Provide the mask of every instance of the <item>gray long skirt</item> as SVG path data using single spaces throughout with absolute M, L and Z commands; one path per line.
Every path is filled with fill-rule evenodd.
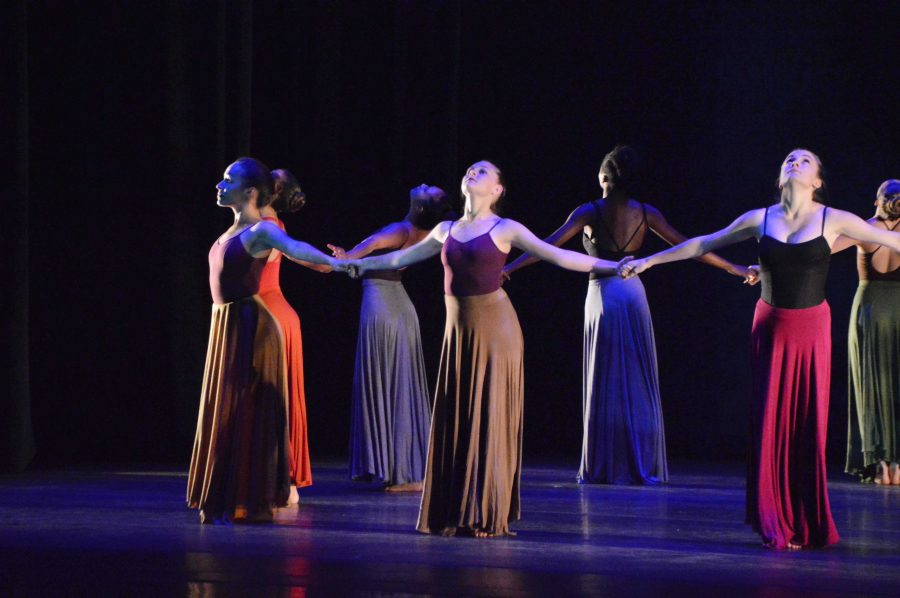
M 473 296 L 445 296 L 447 317 L 438 377 L 425 484 L 417 527 L 419 532 L 452 535 L 461 529 L 470 532 L 479 530 L 498 535 L 510 534 L 509 524 L 519 519 L 524 393 L 523 338 L 516 314 L 505 292 L 501 289 L 488 294 Z
M 624 280 L 617 275 L 590 281 L 585 304 L 583 382 L 583 436 L 582 457 L 577 479 L 581 483 L 638 484 L 654 484 L 668 481 L 664 428 L 659 389 L 655 343 L 651 318 L 644 288 L 638 277 Z
M 352 478 L 365 480 L 375 478 L 389 484 L 399 484 L 422 481 L 424 475 L 430 420 L 429 396 L 417 314 L 401 282 L 376 279 L 362 280 L 363 291 L 353 384 L 350 444 L 350 466 Z
M 845 470 L 871 480 L 875 464 L 882 460 L 893 462 L 900 461 L 900 368 L 900 282 L 884 281 L 861 281 L 858 287 L 851 310 L 848 350 L 849 365 L 848 446 Z

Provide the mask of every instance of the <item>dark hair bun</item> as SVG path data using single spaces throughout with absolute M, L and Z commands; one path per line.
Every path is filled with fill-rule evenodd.
M 629 193 L 633 191 L 640 173 L 640 161 L 637 153 L 632 147 L 625 145 L 618 145 L 606 155 L 601 164 L 600 172 L 606 172 L 609 176 L 613 187 L 621 189 Z
M 293 213 L 298 211 L 306 205 L 306 195 L 302 191 L 299 183 L 295 176 L 289 171 L 285 169 L 276 169 L 271 173 L 274 180 L 276 190 L 271 206 L 278 213 L 286 212 Z

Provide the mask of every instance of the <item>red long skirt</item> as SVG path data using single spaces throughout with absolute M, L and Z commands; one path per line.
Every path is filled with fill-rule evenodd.
M 761 300 L 757 303 L 752 331 L 753 359 L 753 403 L 751 409 L 751 432 L 752 444 L 747 477 L 747 522 L 762 536 L 764 543 L 775 548 L 785 548 L 789 542 L 804 546 L 825 546 L 838 543 L 839 537 L 832 518 L 827 490 L 825 452 L 830 386 L 831 348 L 831 315 L 827 301 L 811 308 L 793 309 L 775 308 Z

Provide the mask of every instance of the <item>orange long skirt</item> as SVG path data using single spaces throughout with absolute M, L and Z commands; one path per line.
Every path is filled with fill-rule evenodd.
M 287 373 L 289 438 L 290 474 L 293 483 L 298 487 L 304 487 L 312 484 L 312 478 L 308 442 L 304 379 L 302 341 L 300 320 L 297 314 L 287 301 L 278 287 L 261 293 L 260 297 L 280 324 L 284 338 Z

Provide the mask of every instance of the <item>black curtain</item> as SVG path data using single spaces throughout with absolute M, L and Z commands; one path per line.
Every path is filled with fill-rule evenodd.
M 301 213 L 285 217 L 289 232 L 320 247 L 329 242 L 349 246 L 405 213 L 408 188 L 426 181 L 456 194 L 463 167 L 481 158 L 495 160 L 510 183 L 507 214 L 546 236 L 580 203 L 599 196 L 596 174 L 602 155 L 617 143 L 635 144 L 646 165 L 638 198 L 657 206 L 674 226 L 690 236 L 719 228 L 741 213 L 771 200 L 779 162 L 797 145 L 819 152 L 829 170 L 833 205 L 868 217 L 877 184 L 897 174 L 900 91 L 891 83 L 897 71 L 896 4 L 802 3 L 792 8 L 809 19 L 785 19 L 781 8 L 728 2 L 697 3 L 317 2 L 99 2 L 82 5 L 46 0 L 17 0 L 9 53 L 18 94 L 3 113 L 15 132 L 15 222 L 3 234 L 4 261 L 4 431 L 9 467 L 23 468 L 37 449 L 38 465 L 90 462 L 182 462 L 190 455 L 208 329 L 207 250 L 230 221 L 230 212 L 215 206 L 214 186 L 228 162 L 245 153 L 296 172 L 311 201 Z M 750 321 L 757 292 L 710 268 L 682 262 L 644 276 L 657 336 L 667 440 L 673 457 L 732 458 L 743 455 L 746 428 Z M 581 432 L 581 338 L 584 277 L 538 264 L 517 274 L 506 287 L 520 316 L 526 340 L 525 450 L 529 458 L 558 457 L 577 463 Z M 285 265 L 281 285 L 302 319 L 312 457 L 345 454 L 359 293 L 356 281 Z M 828 289 L 834 313 L 834 367 L 829 458 L 840 461 L 846 429 L 845 329 L 855 282 L 852 254 L 836 256 Z M 426 360 L 433 377 L 443 325 L 440 265 L 434 261 L 410 269 L 405 282 L 420 315 Z M 737 262 L 755 261 L 755 247 L 750 242 L 723 253 Z

